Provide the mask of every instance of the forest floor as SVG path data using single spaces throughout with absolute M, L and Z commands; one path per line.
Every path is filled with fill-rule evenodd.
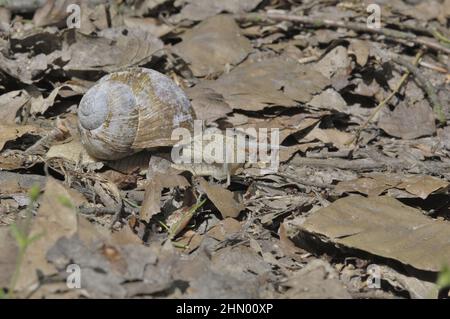
M 246 0 L 238 1 L 204 0 L 82 1 L 0 1 L 0 297 L 39 298 L 448 298 L 450 283 L 450 107 L 450 0 L 419 1 Z M 169 143 L 116 161 L 100 161 L 88 155 L 79 138 L 77 109 L 83 95 L 104 75 L 136 67 L 150 68 L 169 76 L 189 97 L 196 118 L 209 128 L 239 132 L 245 129 L 248 140 L 255 142 L 260 153 L 256 160 L 238 164 L 173 164 Z M 265 160 L 260 156 L 266 145 L 274 146 Z

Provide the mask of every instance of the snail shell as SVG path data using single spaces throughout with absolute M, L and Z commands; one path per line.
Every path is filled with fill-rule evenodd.
M 103 77 L 93 87 L 88 90 L 81 100 L 78 111 L 79 127 L 82 143 L 90 155 L 96 158 L 106 160 L 113 160 L 122 158 L 144 149 L 161 146 L 170 146 L 178 141 L 171 141 L 171 135 L 174 128 L 182 127 L 193 130 L 194 114 L 189 99 L 181 89 L 168 77 L 154 70 L 142 68 L 134 68 L 129 70 L 110 74 Z

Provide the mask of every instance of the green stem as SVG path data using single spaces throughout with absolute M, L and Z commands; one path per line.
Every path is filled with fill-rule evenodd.
M 25 255 L 26 250 L 26 246 L 25 248 L 19 248 L 19 252 L 16 261 L 16 266 L 12 277 L 11 280 L 8 292 L 6 296 L 7 299 L 11 299 L 14 298 L 14 291 L 18 281 L 20 274 L 20 272 Z

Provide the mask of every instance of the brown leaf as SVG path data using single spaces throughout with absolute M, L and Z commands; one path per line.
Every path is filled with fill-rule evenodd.
M 433 111 L 429 105 L 425 100 L 419 102 L 411 105 L 407 102 L 404 101 L 400 103 L 396 107 L 393 112 L 385 110 L 381 114 L 378 126 L 391 136 L 407 139 L 414 139 L 419 137 L 432 135 L 436 132 L 435 119 Z
M 287 279 L 283 286 L 291 288 L 284 294 L 284 298 L 307 299 L 325 298 L 350 299 L 352 298 L 346 289 L 343 282 L 339 281 L 339 276 L 335 269 L 327 262 L 319 259 L 317 259 L 310 262 L 303 268 Z
M 226 117 L 226 113 L 227 114 L 233 111 L 226 102 L 221 94 L 216 93 L 213 89 L 207 88 L 196 87 L 186 90 L 186 92 L 191 100 L 191 103 L 196 115 L 196 118 L 200 120 L 213 121 L 220 118 Z
M 127 67 L 143 64 L 149 61 L 154 53 L 163 47 L 162 41 L 151 34 L 140 29 L 134 29 L 114 28 L 104 30 L 97 36 L 90 36 L 77 32 L 71 33 L 67 33 L 63 49 L 63 55 L 64 59 L 69 61 L 63 68 L 67 71 L 86 71 L 93 70 L 112 72 L 117 71 Z
M 304 223 L 298 226 L 300 231 L 320 236 L 324 240 L 340 245 L 364 251 L 377 256 L 396 260 L 420 270 L 439 272 L 443 264 L 450 264 L 450 244 L 448 240 L 450 233 L 450 225 L 447 221 L 435 220 L 425 216 L 420 210 L 406 206 L 397 200 L 387 196 L 375 197 L 350 196 L 338 200 L 327 207 L 321 209 L 305 219 Z
M 270 105 L 289 106 L 296 106 L 298 101 L 306 103 L 310 101 L 313 95 L 321 92 L 324 87 L 330 83 L 327 79 L 313 68 L 300 64 L 292 58 L 282 56 L 273 58 L 265 59 L 256 62 L 246 61 L 235 68 L 229 73 L 223 75 L 218 79 L 214 81 L 204 81 L 197 85 L 203 88 L 210 88 L 224 97 L 227 104 L 234 109 L 241 109 L 251 111 L 258 111 Z
M 325 77 L 330 78 L 334 76 L 340 75 L 344 75 L 348 74 L 348 70 L 350 66 L 351 59 L 348 57 L 348 53 L 346 48 L 342 46 L 338 46 L 325 55 L 315 66 L 315 70 L 316 70 L 323 74 Z
M 412 176 L 403 180 L 401 184 L 396 187 L 403 188 L 410 193 L 419 197 L 425 200 L 430 194 L 435 192 L 439 190 L 445 190 L 450 184 L 444 180 L 440 179 L 436 177 L 428 176 Z
M 338 193 L 349 192 L 357 192 L 371 196 L 376 196 L 382 194 L 387 190 L 395 188 L 405 190 L 411 194 L 421 198 L 426 199 L 431 194 L 437 191 L 445 191 L 450 183 L 436 177 L 421 175 L 406 176 L 395 174 L 389 174 L 375 173 L 373 174 L 367 174 L 367 177 L 358 178 L 354 180 L 339 182 L 335 189 Z
M 322 112 L 314 114 L 306 114 L 302 113 L 293 115 L 280 115 L 276 117 L 270 118 L 247 118 L 247 121 L 243 124 L 235 124 L 234 126 L 243 130 L 250 129 L 256 129 L 256 130 L 264 128 L 270 132 L 270 129 L 279 129 L 279 141 L 282 143 L 287 137 L 291 135 L 305 130 L 310 128 L 315 125 L 320 121 L 321 117 L 329 113 L 325 111 L 326 112 Z M 258 136 L 254 136 L 255 138 Z
M 185 4 L 181 10 L 180 14 L 174 17 L 178 21 L 185 19 L 196 21 L 202 20 L 215 15 L 222 12 L 238 13 L 243 12 L 248 12 L 254 9 L 262 0 L 248 0 L 244 1 L 238 0 L 229 0 L 225 1 L 221 0 L 182 0 L 176 2 L 178 6 Z
M 111 15 L 107 7 L 100 2 L 108 2 L 104 0 L 55 0 L 48 0 L 45 4 L 36 11 L 33 17 L 33 22 L 37 27 L 53 26 L 57 26 L 61 28 L 67 27 L 67 19 L 72 12 L 67 10 L 69 5 L 74 4 L 80 6 L 80 31 L 85 34 L 89 34 L 98 29 L 103 29 L 108 27 L 108 19 L 107 15 Z
M 173 47 L 174 52 L 188 62 L 194 75 L 200 77 L 219 72 L 223 72 L 227 65 L 235 65 L 242 61 L 250 52 L 252 48 L 250 41 L 242 35 L 238 26 L 233 18 L 227 15 L 218 15 L 202 22 L 197 26 L 182 35 L 183 41 Z
M 231 217 L 235 219 L 244 208 L 245 208 L 243 204 L 238 202 L 235 200 L 232 192 L 218 185 L 212 185 L 207 182 L 204 178 L 199 178 L 200 185 L 203 189 L 208 197 L 211 201 L 221 213 L 223 218 Z
M 163 4 L 169 1 L 170 0 L 144 0 L 134 3 L 131 13 L 132 12 L 134 16 L 135 15 L 140 16 L 147 15 L 154 10 Z
M 14 56 L 15 59 L 11 59 L 7 58 L 0 52 L 0 69 L 7 74 L 23 83 L 28 84 L 32 84 L 40 80 L 40 78 L 48 68 L 49 66 L 56 58 L 60 56 L 60 52 L 56 52 L 51 54 L 46 55 L 42 53 L 30 57 L 25 53 L 16 53 Z
M 26 193 L 29 189 L 35 185 L 38 185 L 41 189 L 45 186 L 46 176 L 27 174 L 21 174 L 17 173 L 0 171 L 0 194 Z
M 2 150 L 5 145 L 8 141 L 12 141 L 26 134 L 36 134 L 42 131 L 38 128 L 32 125 L 16 125 L 0 124 L 0 151 Z
M 179 247 L 183 246 L 187 248 L 178 248 L 180 249 L 184 252 L 189 254 L 190 253 L 197 249 L 200 245 L 202 241 L 204 236 L 192 230 L 187 230 L 183 235 L 178 238 L 177 238 L 175 242 L 179 245 Z
M 352 139 L 353 135 L 350 133 L 340 131 L 336 129 L 320 129 L 319 127 L 315 127 L 312 131 L 308 133 L 303 140 L 306 141 L 318 140 L 326 144 L 331 143 L 336 147 L 340 149 L 347 149 L 351 147 L 345 144 Z
M 117 232 L 114 232 L 111 236 L 111 244 L 119 245 L 134 244 L 142 244 L 142 240 L 134 233 L 133 232 L 128 225 L 124 225 L 122 229 Z
M 37 9 L 33 17 L 33 22 L 37 27 L 41 27 L 51 25 L 65 25 L 65 19 L 69 14 L 67 11 L 67 6 L 71 4 L 80 4 L 81 0 L 66 0 L 60 1 L 50 0 L 46 1 L 45 5 Z
M 336 186 L 335 190 L 339 193 L 348 192 L 357 192 L 371 196 L 377 196 L 383 193 L 387 190 L 394 187 L 400 183 L 401 181 L 399 177 L 395 175 L 389 175 L 379 173 L 381 174 L 371 174 L 370 176 L 359 178 L 352 180 L 339 182 Z
M 225 218 L 225 219 L 221 221 L 216 225 L 214 226 L 207 232 L 208 236 L 210 236 L 215 239 L 219 241 L 222 241 L 231 236 L 241 231 L 242 230 L 242 226 L 238 221 L 233 218 Z
M 321 146 L 322 144 L 318 142 L 312 142 L 310 143 L 305 143 L 282 148 L 279 151 L 279 158 L 280 162 L 284 162 L 290 159 L 293 155 L 299 151 L 303 153 L 310 149 Z
M 44 114 L 55 102 L 55 100 L 61 90 L 66 89 L 64 90 L 70 89 L 75 93 L 72 95 L 76 95 L 85 93 L 85 89 L 84 89 L 78 85 L 64 84 L 57 87 L 53 89 L 53 90 L 46 98 L 42 98 L 42 96 L 38 99 L 36 101 L 32 100 L 30 112 L 33 115 L 39 114 Z
M 141 219 L 148 221 L 150 220 L 152 216 L 160 212 L 161 206 L 160 208 L 161 193 L 164 188 L 173 188 L 175 187 L 186 188 L 190 185 L 188 181 L 183 176 L 179 175 L 174 175 L 166 176 L 157 174 L 147 184 L 140 214 Z
M 312 100 L 308 104 L 314 107 L 324 109 L 330 109 L 335 110 L 341 112 L 346 112 L 347 104 L 340 94 L 333 89 L 329 88 L 318 95 L 314 96 Z
M 439 291 L 436 284 L 431 282 L 424 281 L 414 277 L 404 275 L 389 267 L 384 265 L 379 265 L 378 269 L 380 273 L 380 277 L 387 281 L 395 288 L 402 289 L 408 291 L 412 299 L 437 299 Z
M 109 161 L 106 163 L 108 167 L 113 168 L 113 169 L 122 173 L 127 174 L 138 171 L 147 169 L 157 171 L 154 173 L 163 173 L 173 175 L 163 169 L 162 171 L 158 170 L 159 166 L 155 168 L 155 161 L 154 161 L 157 156 L 152 155 L 150 152 L 144 152 L 140 152 L 126 157 L 125 158 L 113 161 Z M 149 177 L 152 175 L 148 173 L 147 176 Z
M 138 18 L 125 16 L 123 21 L 125 26 L 129 28 L 139 28 L 145 30 L 150 33 L 157 37 L 161 37 L 171 32 L 174 28 L 174 26 L 167 25 L 162 23 L 159 19 L 151 18 Z
M 287 231 L 288 227 L 286 227 L 284 223 L 281 223 L 278 232 L 280 239 L 280 246 L 284 254 L 296 260 L 297 261 L 301 261 L 302 258 L 301 258 L 300 254 L 304 254 L 306 252 L 305 251 L 296 246 L 292 240 L 290 238 Z
M 18 112 L 30 99 L 30 97 L 26 91 L 22 90 L 15 90 L 17 91 L 12 91 L 4 94 L 0 96 L 0 118 L 2 119 L 2 123 L 7 124 L 15 124 L 15 120 Z
M 416 19 L 426 21 L 438 18 L 443 10 L 441 1 L 432 0 L 425 2 L 412 2 L 417 4 L 413 6 L 409 6 L 403 11 L 401 11 L 402 14 L 416 18 Z
M 55 272 L 55 268 L 51 265 L 47 263 L 46 254 L 49 248 L 53 246 L 60 237 L 70 237 L 77 232 L 77 219 L 76 210 L 64 203 L 71 200 L 71 196 L 64 186 L 52 178 L 49 178 L 45 187 L 45 192 L 37 215 L 32 224 L 29 236 L 41 236 L 31 244 L 27 251 L 17 286 L 18 290 L 29 288 L 30 285 L 36 282 L 37 278 L 36 270 L 40 270 L 45 276 Z
M 97 163 L 97 160 L 91 157 L 86 151 L 79 140 L 74 139 L 74 140 L 67 142 L 69 143 L 57 144 L 50 147 L 46 154 L 46 158 L 50 159 L 51 158 L 63 158 L 74 163 L 84 164 L 82 165 L 93 163 Z
M 370 51 L 369 45 L 370 45 L 368 42 L 359 40 L 352 40 L 350 44 L 349 51 L 351 51 L 355 54 L 357 63 L 361 66 L 365 66 L 368 60 Z

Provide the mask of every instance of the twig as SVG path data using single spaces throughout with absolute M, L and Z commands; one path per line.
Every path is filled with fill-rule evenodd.
M 444 43 L 448 45 L 449 43 L 450 45 L 450 39 L 449 39 L 442 34 L 441 34 L 435 27 L 432 31 L 433 36 L 435 36 L 435 38 Z
M 292 175 L 287 173 L 280 173 L 279 175 L 291 182 L 294 182 L 301 185 L 312 187 L 327 189 L 334 189 L 335 187 L 336 186 L 332 184 L 320 183 L 321 182 L 308 181 L 304 179 L 299 179 Z
M 349 145 L 356 141 L 357 144 L 360 135 L 362 131 L 366 128 L 371 121 L 386 104 L 398 93 L 400 89 L 406 81 L 409 76 L 411 72 L 409 68 L 403 75 L 397 85 L 391 93 L 384 100 L 380 102 L 363 124 L 358 128 L 355 134 L 345 145 Z M 417 54 L 413 64 L 416 65 L 420 62 L 419 61 L 423 54 L 420 50 Z
M 80 206 L 79 208 L 79 212 L 84 215 L 99 215 L 97 214 L 113 215 L 117 213 L 117 207 L 90 207 Z
M 448 71 L 445 67 L 438 65 L 423 61 L 420 61 L 419 65 L 432 70 L 435 71 L 446 74 L 448 73 Z
M 319 57 L 317 56 L 310 56 L 306 57 L 300 58 L 296 61 L 300 64 L 305 64 L 319 60 Z
M 377 29 L 368 27 L 366 24 L 354 22 L 312 18 L 311 17 L 280 13 L 253 13 L 242 15 L 238 15 L 235 17 L 239 20 L 256 21 L 266 20 L 281 21 L 290 21 L 310 25 L 316 28 L 344 28 L 360 32 L 383 35 L 392 40 L 404 44 L 404 39 L 416 44 L 424 46 L 432 50 L 444 52 L 450 55 L 450 49 L 444 46 L 430 38 L 419 37 L 412 33 L 408 33 L 388 28 L 381 28 Z
M 291 165 L 302 166 L 308 166 L 322 168 L 328 168 L 348 170 L 360 172 L 378 170 L 403 171 L 407 171 L 412 169 L 419 165 L 424 172 L 433 175 L 447 175 L 450 168 L 450 163 L 434 161 L 418 161 L 414 163 L 405 162 L 404 159 L 400 159 L 390 158 L 381 154 L 373 154 L 368 158 L 348 160 L 338 158 L 326 159 L 320 159 L 306 158 L 298 156 L 293 158 L 290 163 Z
M 322 159 L 306 158 L 298 156 L 291 159 L 291 165 L 302 166 L 309 166 L 323 168 L 334 168 L 346 170 L 361 171 L 365 171 L 381 169 L 387 169 L 390 165 L 386 163 L 382 162 L 377 162 L 373 160 L 368 158 L 362 159 L 349 160 L 337 158 L 329 159 Z

